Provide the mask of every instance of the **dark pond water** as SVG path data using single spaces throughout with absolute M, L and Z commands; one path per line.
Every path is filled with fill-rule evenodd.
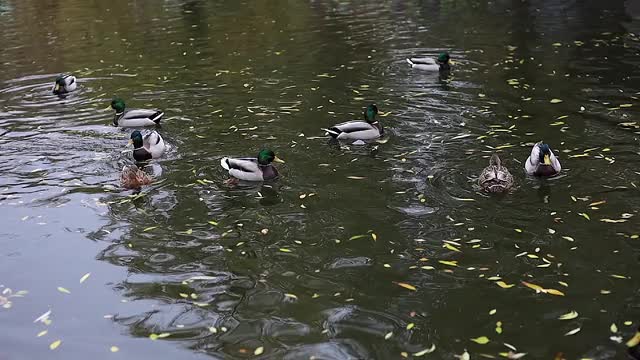
M 551 359 L 560 352 L 568 359 L 624 359 L 624 342 L 640 324 L 639 154 L 640 7 L 636 1 L 313 1 L 64 1 L 0 0 L 0 303 L 0 359 L 113 359 L 180 358 L 345 359 L 452 358 L 467 351 L 471 359 L 525 352 L 528 359 Z M 119 187 L 119 170 L 129 161 L 125 146 L 130 132 L 109 126 L 113 113 L 105 107 L 116 94 L 132 106 L 162 108 L 166 113 L 161 132 L 172 148 L 153 166 L 158 180 L 137 196 Z M 225 155 L 253 155 L 262 147 L 272 148 L 284 161 L 279 180 L 265 185 L 229 187 L 218 160 Z M 363 107 L 372 102 L 385 114 L 386 142 L 364 146 L 336 145 L 321 139 L 321 127 L 359 117 Z M 532 144 L 544 138 L 560 154 L 564 174 L 546 182 L 526 177 L 522 169 Z M 496 150 L 516 178 L 516 190 L 505 196 L 486 196 L 475 187 L 476 178 Z M 404 61 L 408 55 L 435 55 L 444 49 L 451 52 L 455 68 L 449 79 L 414 71 Z M 79 77 L 79 90 L 63 100 L 49 93 L 54 77 L 61 72 L 72 72 Z M 48 319 L 35 320 L 50 309 Z

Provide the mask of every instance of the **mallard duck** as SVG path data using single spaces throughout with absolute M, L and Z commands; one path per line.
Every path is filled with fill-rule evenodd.
M 149 131 L 143 136 L 140 131 L 137 130 L 132 133 L 128 144 L 133 144 L 134 148 L 133 153 L 133 158 L 140 163 L 151 159 L 157 159 L 162 155 L 165 149 L 165 144 L 163 139 L 157 131 Z
M 121 174 L 120 179 L 121 186 L 127 189 L 138 189 L 144 185 L 152 184 L 153 178 L 135 165 L 125 165 L 122 170 Z
M 512 176 L 506 167 L 502 166 L 499 156 L 497 154 L 493 154 L 490 159 L 489 165 L 482 172 L 478 180 L 479 184 L 484 191 L 494 193 L 498 193 L 508 191 L 513 185 L 514 181 Z
M 556 175 L 561 171 L 561 167 L 560 163 L 548 145 L 541 141 L 535 144 L 532 149 L 531 154 L 528 158 L 525 164 L 525 169 L 527 174 L 537 176 L 548 177 Z
M 278 171 L 272 164 L 273 161 L 281 163 L 285 163 L 276 156 L 273 151 L 264 149 L 258 153 L 257 158 L 233 158 L 225 157 L 221 159 L 221 166 L 229 172 L 229 175 L 236 179 L 250 181 L 261 181 L 273 179 L 278 176 Z
M 363 114 L 365 121 L 350 121 L 338 124 L 328 129 L 323 128 L 323 130 L 333 138 L 341 140 L 371 140 L 379 138 L 384 132 L 382 125 L 375 119 L 378 113 L 378 109 L 376 105 L 371 104 L 366 109 Z
M 164 113 L 164 112 L 158 110 L 136 109 L 125 110 L 125 103 L 121 98 L 116 98 L 111 101 L 111 106 L 116 112 L 113 120 L 114 126 L 127 127 L 142 127 L 158 125 Z
M 440 55 L 436 58 L 427 57 L 419 58 L 416 57 L 412 58 L 407 58 L 406 60 L 411 67 L 419 70 L 432 71 L 439 71 L 441 72 L 450 70 L 450 55 L 446 52 L 438 54 Z
M 626 346 L 628 347 L 628 353 L 632 359 L 639 360 L 640 360 L 640 327 L 636 332 L 633 337 L 626 342 Z
M 76 77 L 72 75 L 68 74 L 60 74 L 56 79 L 54 85 L 52 89 L 53 94 L 58 95 L 62 95 L 74 91 L 77 87 Z

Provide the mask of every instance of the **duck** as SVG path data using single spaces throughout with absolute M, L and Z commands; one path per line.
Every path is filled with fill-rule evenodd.
M 77 81 L 75 76 L 68 74 L 60 74 L 55 80 L 54 85 L 52 89 L 52 93 L 56 95 L 61 95 L 66 94 L 73 91 L 77 89 Z
M 450 71 L 451 67 L 450 60 L 450 56 L 448 52 L 441 52 L 437 58 L 425 57 L 420 58 L 416 57 L 408 58 L 406 60 L 409 65 L 413 68 L 420 70 L 429 71 L 438 71 L 443 72 Z
M 497 154 L 492 154 L 488 165 L 482 172 L 478 180 L 478 183 L 483 190 L 490 193 L 501 193 L 509 190 L 513 186 L 514 182 L 513 177 L 507 168 L 501 165 L 501 160 Z
M 274 179 L 278 177 L 279 174 L 277 170 L 272 164 L 272 162 L 284 163 L 284 161 L 278 158 L 273 151 L 266 149 L 262 149 L 255 158 L 237 158 L 225 157 L 221 159 L 221 166 L 228 171 L 229 175 L 236 179 L 241 180 L 257 182 Z
M 533 145 L 531 153 L 525 163 L 525 170 L 528 175 L 543 177 L 549 177 L 557 175 L 561 170 L 561 164 L 549 146 L 541 141 Z
M 628 347 L 628 353 L 631 359 L 640 360 L 640 328 L 636 330 L 636 332 L 633 337 L 626 342 L 626 346 Z
M 384 134 L 384 130 L 381 124 L 376 120 L 376 116 L 378 113 L 377 105 L 369 104 L 363 113 L 364 121 L 350 121 L 338 124 L 335 125 L 329 128 L 323 128 L 323 130 L 334 139 L 343 140 L 358 140 L 362 141 L 378 139 Z
M 143 127 L 159 125 L 160 121 L 164 114 L 164 112 L 158 110 L 140 109 L 135 109 L 125 110 L 125 102 L 120 98 L 114 98 L 111 103 L 111 108 L 116 111 L 113 121 L 114 126 L 127 127 Z
M 153 182 L 153 178 L 148 174 L 135 165 L 125 165 L 122 170 L 120 178 L 120 182 L 122 187 L 128 189 L 139 189 L 144 185 L 148 185 Z
M 133 144 L 134 148 L 133 153 L 133 158 L 139 162 L 143 162 L 161 157 L 165 150 L 165 143 L 161 135 L 156 131 L 150 131 L 143 135 L 140 131 L 136 130 L 131 133 L 129 144 Z

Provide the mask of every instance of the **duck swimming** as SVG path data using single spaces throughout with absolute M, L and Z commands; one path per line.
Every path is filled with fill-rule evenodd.
M 272 150 L 262 149 L 256 158 L 235 158 L 225 157 L 221 159 L 221 166 L 228 171 L 229 175 L 236 179 L 248 181 L 260 181 L 275 179 L 279 174 L 277 170 L 271 163 L 274 162 L 285 163 L 276 156 Z
M 121 98 L 116 98 L 111 101 L 111 106 L 116 112 L 113 121 L 114 126 L 127 127 L 143 127 L 159 125 L 160 121 L 164 114 L 164 112 L 158 110 L 138 109 L 125 110 L 125 103 Z
M 128 189 L 139 189 L 144 185 L 148 185 L 153 182 L 153 178 L 148 174 L 143 171 L 135 165 L 125 165 L 122 170 L 120 178 L 120 182 L 122 187 Z
M 68 74 L 60 74 L 56 79 L 54 85 L 52 89 L 52 93 L 56 95 L 62 95 L 73 91 L 77 89 L 77 84 L 76 77 L 72 75 Z
M 142 162 L 161 157 L 165 149 L 165 144 L 163 139 L 157 131 L 149 131 L 143 136 L 140 131 L 137 130 L 132 132 L 129 143 L 134 145 L 133 157 L 137 162 Z
M 426 57 L 420 58 L 415 57 L 413 58 L 407 58 L 406 60 L 411 67 L 419 70 L 430 71 L 438 71 L 443 72 L 450 71 L 451 67 L 450 60 L 450 56 L 448 52 L 444 52 L 439 54 L 437 58 Z
M 525 163 L 525 170 L 528 175 L 544 177 L 549 177 L 557 175 L 561 170 L 561 166 L 559 161 L 549 146 L 541 141 L 535 144 L 532 149 L 531 154 Z
M 382 136 L 384 132 L 382 125 L 376 120 L 378 109 L 376 105 L 370 104 L 363 113 L 364 121 L 350 121 L 338 124 L 335 125 L 327 129 L 322 129 L 333 138 L 341 140 L 373 140 Z
M 477 182 L 484 191 L 492 193 L 499 193 L 507 191 L 513 186 L 514 181 L 512 176 L 507 168 L 501 165 L 501 160 L 497 154 L 493 154 L 490 159 L 489 165 L 482 172 Z

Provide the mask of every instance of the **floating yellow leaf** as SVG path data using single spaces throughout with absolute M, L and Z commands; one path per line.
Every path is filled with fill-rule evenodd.
M 581 328 L 578 328 L 574 329 L 564 334 L 566 335 L 563 336 L 569 336 L 573 335 L 577 333 L 581 330 Z
M 158 335 L 154 333 L 150 334 L 149 337 L 150 339 L 155 341 L 156 340 L 158 339 Z
M 457 261 L 451 261 L 439 260 L 439 263 L 446 265 L 453 266 L 458 266 Z
M 450 244 L 446 243 L 442 246 L 450 250 L 458 252 L 461 252 L 461 250 L 460 250 L 454 246 Z
M 387 332 L 389 333 L 385 334 L 384 339 L 387 340 L 393 336 L 393 332 Z
M 166 332 L 164 333 L 158 334 L 157 337 L 160 338 L 165 338 L 170 336 L 171 334 Z
M 119 351 L 119 348 L 116 346 L 111 346 L 110 349 L 110 351 L 114 353 Z
M 568 236 L 562 236 L 562 238 L 568 241 L 569 241 L 573 242 L 574 240 L 572 237 Z
M 59 287 L 56 289 L 60 292 L 67 294 L 71 294 L 71 292 L 67 289 L 63 287 Z
M 358 180 L 362 180 L 367 178 L 366 177 L 358 176 L 347 176 L 348 179 Z
M 88 279 L 91 274 L 92 273 L 87 273 L 81 277 L 79 281 L 81 283 L 82 283 Z
M 377 239 L 377 235 L 375 233 L 371 233 L 371 236 L 374 241 L 378 240 Z
M 355 235 L 351 237 L 350 236 L 349 240 L 353 240 L 361 238 L 367 237 L 367 235 Z
M 426 354 L 432 353 L 436 348 L 435 344 L 431 344 L 433 345 L 429 348 L 413 354 L 414 357 L 418 357 L 422 356 Z
M 254 351 L 254 355 L 259 356 L 257 355 L 261 355 L 264 351 L 264 347 L 261 346 L 257 348 Z
M 564 296 L 566 295 L 562 292 L 558 290 L 554 289 L 544 289 L 544 293 L 545 292 L 549 294 L 560 296 Z
M 580 213 L 578 214 L 588 220 L 590 220 L 590 218 L 588 214 L 584 213 Z
M 610 331 L 613 333 L 617 333 L 618 331 L 617 325 L 614 323 L 612 323 L 610 327 Z
M 293 252 L 289 249 L 285 248 L 280 248 L 279 251 L 287 253 Z
M 208 223 L 214 226 L 218 226 L 218 222 L 211 220 L 212 221 L 208 221 Z
M 148 227 L 144 229 L 143 228 L 143 232 L 147 232 L 156 228 L 158 227 L 156 226 L 150 226 L 152 227 Z
M 47 334 L 48 332 L 48 330 L 44 330 L 40 332 L 37 335 L 37 337 L 41 337 Z
M 555 98 L 553 99 L 552 100 L 551 98 L 550 103 L 554 104 L 563 102 L 563 100 Z
M 544 291 L 544 288 L 538 285 L 537 285 L 523 281 L 521 283 L 526 286 L 538 292 L 540 292 Z
M 469 339 L 472 341 L 483 345 L 489 343 L 489 338 L 485 336 L 481 336 L 481 337 Z
M 58 348 L 61 343 L 61 340 L 57 340 L 53 342 L 49 345 L 49 348 L 52 350 L 56 350 L 54 349 Z
M 503 281 L 499 281 L 495 283 L 502 288 L 506 288 L 504 289 L 510 288 L 516 285 L 514 284 L 508 284 Z
M 411 330 L 415 325 L 414 323 L 409 323 L 406 327 L 407 330 Z
M 396 284 L 404 288 L 410 290 L 415 291 L 418 289 L 412 285 L 405 283 L 401 282 L 397 282 Z
M 497 313 L 497 310 L 495 309 L 493 309 L 488 312 L 490 313 L 488 314 L 493 315 Z
M 611 277 L 619 279 L 627 279 L 627 277 L 626 276 L 613 274 L 612 276 L 611 274 Z
M 578 313 L 575 311 L 571 311 L 571 312 L 564 314 L 557 318 L 560 320 L 569 320 L 574 319 L 578 317 Z

